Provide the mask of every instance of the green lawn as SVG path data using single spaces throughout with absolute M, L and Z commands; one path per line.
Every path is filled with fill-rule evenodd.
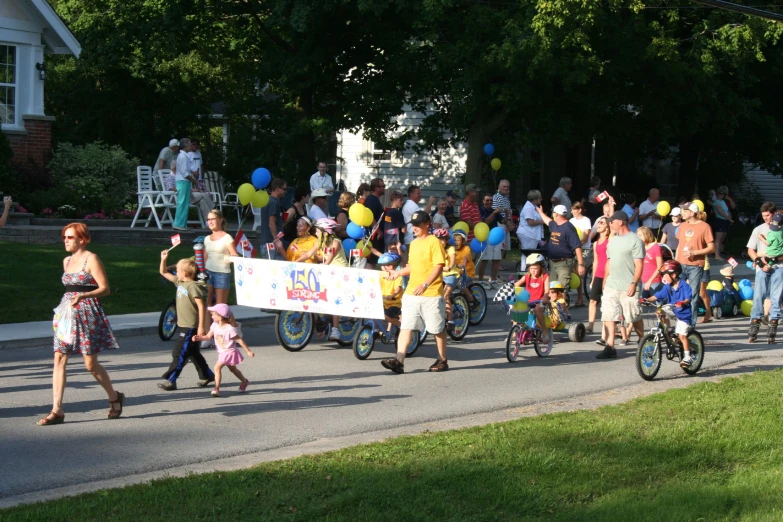
M 555 414 L 469 429 L 402 438 L 319 455 L 266 464 L 249 470 L 170 479 L 0 512 L 3 521 L 32 520 L 156 520 L 179 521 L 208 520 L 332 520 L 363 521 L 452 520 L 675 521 L 783 521 L 783 463 L 780 410 L 783 399 L 783 370 L 697 385 L 594 411 Z
M 0 267 L 4 276 L 0 280 L 0 292 L 5 298 L 0 301 L 0 324 L 42 320 L 51 320 L 52 310 L 58 305 L 64 290 L 61 280 L 63 258 L 67 256 L 62 245 L 33 245 L 9 242 L 0 242 Z M 102 299 L 106 314 L 117 314 L 158 311 L 175 295 L 175 288 L 158 274 L 161 247 L 123 246 L 110 246 L 95 244 L 88 248 L 99 255 L 105 266 L 113 295 Z M 181 258 L 194 255 L 191 246 L 184 244 L 172 250 L 169 263 L 173 264 Z

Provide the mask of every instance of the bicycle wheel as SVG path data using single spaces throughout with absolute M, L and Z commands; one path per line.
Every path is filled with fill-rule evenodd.
M 177 327 L 176 322 L 177 318 L 176 311 L 176 300 L 172 300 L 162 311 L 159 321 L 158 329 L 159 337 L 164 341 L 169 341 L 174 336 Z
M 694 358 L 694 362 L 690 367 L 682 369 L 688 374 L 692 375 L 696 374 L 702 366 L 704 358 L 704 344 L 702 336 L 697 331 L 693 331 L 688 334 L 689 348 L 690 354 Z
M 507 337 L 506 346 L 506 355 L 508 362 L 512 363 L 517 361 L 520 349 L 520 337 L 522 329 L 522 325 L 514 324 L 510 329 Z
M 454 324 L 452 328 L 447 328 L 448 335 L 454 340 L 462 340 L 467 333 L 469 326 L 469 311 L 467 299 L 459 292 L 452 295 L 452 317 Z
M 425 342 L 427 340 L 428 336 L 428 332 L 426 328 L 425 326 L 425 328 L 421 333 L 420 331 L 419 340 L 419 346 Z
M 314 321 L 313 317 L 310 313 L 297 311 L 283 311 L 275 318 L 275 331 L 277 339 L 281 346 L 285 349 L 293 352 L 302 350 L 308 344 L 312 337 L 314 329 Z
M 353 340 L 353 353 L 357 359 L 364 360 L 371 354 L 374 348 L 375 340 L 374 328 L 372 324 L 366 324 L 360 328 Z
M 470 310 L 469 323 L 471 325 L 479 325 L 485 318 L 487 310 L 487 295 L 485 290 L 481 284 L 477 283 L 472 283 L 468 286 L 468 290 L 472 295 L 475 301 L 473 306 Z
M 546 357 L 551 354 L 552 349 L 553 345 L 553 332 L 550 326 L 547 328 L 548 334 L 548 340 L 546 343 L 542 343 L 539 336 L 534 337 L 533 343 L 536 354 L 540 357 Z M 540 335 L 545 334 L 542 331 Z
M 411 330 L 411 337 L 412 335 L 411 341 L 408 346 L 406 352 L 406 357 L 410 357 L 414 355 L 418 349 L 421 344 L 421 333 L 417 330 Z
M 361 326 L 361 321 L 356 318 L 342 318 L 338 324 L 339 338 L 336 342 L 341 346 L 351 346 L 355 338 L 356 334 Z
M 650 381 L 654 379 L 660 369 L 662 361 L 662 347 L 659 341 L 656 341 L 655 336 L 651 334 L 647 334 L 640 340 L 636 358 L 636 368 L 639 375 L 645 380 Z

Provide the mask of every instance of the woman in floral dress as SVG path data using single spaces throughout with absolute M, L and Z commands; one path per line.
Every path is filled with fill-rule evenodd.
M 73 344 L 66 344 L 55 336 L 54 342 L 53 397 L 53 409 L 47 416 L 39 420 L 37 424 L 43 426 L 64 423 L 64 414 L 62 404 L 66 379 L 66 366 L 70 355 L 82 354 L 86 368 L 104 388 L 110 401 L 109 419 L 119 418 L 122 412 L 125 395 L 114 389 L 106 371 L 98 362 L 98 352 L 119 348 L 103 309 L 99 298 L 111 294 L 104 268 L 98 256 L 85 249 L 91 240 L 87 226 L 81 223 L 73 223 L 64 227 L 62 234 L 65 250 L 72 254 L 63 261 L 64 271 L 62 281 L 67 289 L 60 304 L 68 302 L 73 308 Z

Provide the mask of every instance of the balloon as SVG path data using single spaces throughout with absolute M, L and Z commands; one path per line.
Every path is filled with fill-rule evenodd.
M 491 168 L 496 171 L 500 170 L 502 163 L 500 159 L 499 158 L 495 158 L 491 160 Z
M 695 203 L 698 207 L 700 212 L 704 212 L 704 207 L 705 209 L 704 203 L 700 200 L 694 200 L 693 203 Z
M 572 273 L 570 279 L 569 285 L 571 289 L 575 289 L 579 288 L 581 281 L 580 277 L 576 273 Z
M 481 253 L 487 248 L 487 244 L 488 243 L 479 241 L 478 239 L 474 237 L 471 241 L 470 246 L 471 250 L 475 253 Z
M 493 144 L 489 143 L 485 145 L 483 149 L 485 154 L 489 156 L 493 155 L 495 151 L 495 148 Z
M 370 248 L 372 247 L 372 243 L 369 241 L 361 240 L 363 241 L 359 241 L 356 245 L 356 248 L 361 250 L 361 257 L 367 257 L 369 256 L 371 252 Z
M 732 284 L 734 285 L 732 285 L 735 291 L 739 292 L 739 287 L 737 283 L 736 282 Z
M 666 201 L 660 201 L 657 206 L 657 210 L 656 208 L 658 214 L 663 217 L 668 215 L 671 209 L 671 208 L 670 204 Z
M 243 206 L 248 205 L 256 191 L 255 187 L 251 183 L 246 183 L 241 185 L 237 190 L 237 195 L 240 202 Z
M 528 291 L 526 289 L 522 289 L 522 293 L 521 291 L 517 296 L 517 302 L 522 301 L 520 302 L 528 303 L 530 300 L 530 295 Z
M 254 208 L 264 208 L 269 202 L 269 194 L 264 190 L 258 190 L 252 195 L 251 202 Z
M 351 238 L 347 238 L 342 241 L 343 247 L 345 251 L 346 256 L 350 256 L 350 251 L 356 248 L 357 244 L 355 240 Z
M 270 183 L 271 179 L 271 174 L 269 170 L 265 168 L 258 168 L 253 171 L 251 177 L 251 181 L 253 186 L 257 189 L 264 189 Z
M 754 270 L 755 266 L 753 261 L 747 261 L 746 264 L 747 267 Z
M 524 302 L 517 301 L 513 306 L 512 309 L 515 311 L 523 312 L 524 311 L 528 311 L 529 309 L 528 305 Z
M 742 286 L 739 291 L 740 295 L 743 300 L 750 300 L 752 301 L 754 293 L 753 288 L 749 286 Z
M 351 239 L 356 240 L 361 240 L 364 236 L 364 229 L 360 226 L 353 222 L 349 222 L 346 228 L 346 232 Z
M 741 287 L 746 286 L 753 286 L 751 282 L 747 279 L 744 279 L 739 282 L 739 286 Z
M 359 203 L 355 203 L 349 207 L 349 216 L 350 220 L 359 225 L 363 222 L 364 216 L 364 211 L 366 208 L 363 204 Z
M 751 300 L 743 300 L 740 306 L 740 309 L 743 315 L 750 317 L 752 312 L 753 304 Z
M 478 240 L 482 242 L 486 241 L 489 235 L 490 231 L 489 227 L 485 222 L 480 222 L 475 225 L 474 230 L 474 235 Z
M 367 227 L 372 225 L 374 218 L 373 211 L 368 208 L 365 207 L 364 215 L 364 219 L 362 225 L 363 226 Z
M 715 291 L 719 292 L 723 290 L 723 285 L 720 281 L 716 280 L 714 280 L 709 282 L 706 288 L 709 290 Z
M 495 246 L 501 243 L 505 240 L 505 230 L 499 227 L 495 227 L 489 232 L 488 241 L 490 245 Z
M 467 223 L 463 221 L 458 221 L 452 228 L 452 230 L 461 230 L 465 232 L 467 234 L 469 231 L 469 227 Z

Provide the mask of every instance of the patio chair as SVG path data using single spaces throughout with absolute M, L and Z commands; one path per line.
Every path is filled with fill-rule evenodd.
M 163 209 L 165 218 L 165 205 L 161 205 L 161 200 L 159 199 L 160 191 L 156 189 L 152 173 L 152 168 L 148 166 L 137 166 L 137 186 L 138 208 L 130 227 L 134 228 L 143 209 L 149 209 L 149 215 L 145 222 L 145 227 L 148 227 L 152 219 L 154 218 L 158 228 L 162 230 L 162 224 L 157 213 L 157 209 Z
M 213 200 L 218 207 L 225 216 L 224 208 L 235 208 L 237 213 L 238 222 L 241 222 L 241 212 L 243 208 L 236 193 L 226 192 L 224 186 L 222 178 L 218 172 L 214 171 L 209 171 L 203 174 L 204 180 L 207 190 L 212 196 Z

